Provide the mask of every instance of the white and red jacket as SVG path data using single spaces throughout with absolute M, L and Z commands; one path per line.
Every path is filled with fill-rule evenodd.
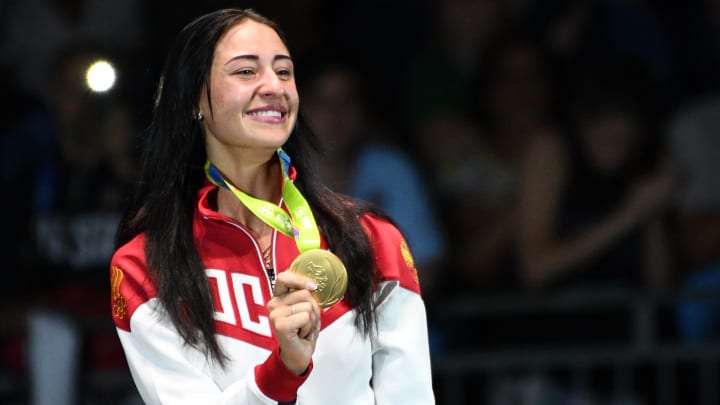
M 368 336 L 358 333 L 354 325 L 355 312 L 345 300 L 323 311 L 320 332 L 309 373 L 301 377 L 290 372 L 281 361 L 266 307 L 272 295 L 272 289 L 258 242 L 244 226 L 210 208 L 207 196 L 217 187 L 209 185 L 199 191 L 199 201 L 194 220 L 194 237 L 214 296 L 216 332 L 219 342 L 229 359 L 224 369 L 197 350 L 185 344 L 168 318 L 152 284 L 148 279 L 143 234 L 139 235 L 115 252 L 111 265 L 113 318 L 136 385 L 145 402 L 153 404 L 293 404 L 302 405 L 343 404 L 434 404 L 425 311 L 412 257 L 399 231 L 387 222 L 370 215 L 362 216 L 361 222 L 369 236 L 376 258 L 380 281 L 374 295 L 377 311 L 377 329 Z M 293 239 L 275 231 L 273 236 L 272 259 L 274 269 L 284 271 L 299 253 Z

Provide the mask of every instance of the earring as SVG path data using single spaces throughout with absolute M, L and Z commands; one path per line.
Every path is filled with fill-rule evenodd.
M 201 112 L 199 111 L 192 117 L 197 121 L 201 121 L 203 118 L 203 116 Z

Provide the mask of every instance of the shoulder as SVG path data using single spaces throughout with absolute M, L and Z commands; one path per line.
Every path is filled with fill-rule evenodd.
M 363 147 L 359 152 L 357 158 L 357 164 L 359 168 L 367 170 L 381 171 L 390 170 L 389 174 L 393 174 L 392 170 L 405 170 L 411 169 L 415 166 L 409 155 L 395 145 L 387 143 L 375 143 Z
M 383 159 L 388 159 L 396 161 L 407 161 L 408 157 L 404 151 L 393 144 L 387 143 L 376 142 L 374 143 L 370 143 L 361 148 L 359 152 L 359 156 L 366 159 L 378 160 Z
M 379 281 L 387 281 L 394 280 L 399 282 L 401 286 L 419 294 L 420 288 L 417 273 L 413 256 L 404 237 L 398 228 L 388 221 L 369 213 L 361 215 L 360 221 L 368 236 L 375 258 Z
M 126 330 L 130 330 L 130 319 L 137 308 L 156 295 L 155 289 L 147 273 L 147 263 L 145 253 L 145 234 L 140 234 L 124 245 L 117 249 L 112 258 L 110 268 L 112 316 L 117 327 Z

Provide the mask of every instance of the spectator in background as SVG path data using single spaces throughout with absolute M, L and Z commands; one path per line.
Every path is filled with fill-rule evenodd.
M 676 206 L 680 254 L 679 291 L 689 293 L 720 292 L 720 176 L 720 97 L 702 99 L 680 110 L 669 125 L 668 141 L 673 158 L 678 162 L 686 180 Z M 703 343 L 720 337 L 720 299 L 715 298 L 708 302 L 703 300 L 681 302 L 676 313 L 680 337 L 686 342 L 693 344 Z
M 549 57 L 536 43 L 521 34 L 505 33 L 489 44 L 485 53 L 488 59 L 476 75 L 478 91 L 474 93 L 476 114 L 470 115 L 457 110 L 439 110 L 428 115 L 420 132 L 420 151 L 424 157 L 433 189 L 437 192 L 452 251 L 453 282 L 447 293 L 507 290 L 518 286 L 515 257 L 517 202 L 522 164 L 526 145 L 535 133 L 547 131 L 555 127 L 555 84 L 551 72 Z
M 660 293 L 668 288 L 674 264 L 668 227 L 670 205 L 679 183 L 679 175 L 675 167 L 660 155 L 660 145 L 656 144 L 658 130 L 652 125 L 651 114 L 643 108 L 650 102 L 634 91 L 641 79 L 633 74 L 632 63 L 606 64 L 590 59 L 586 64 L 576 67 L 577 75 L 569 80 L 573 93 L 567 104 L 567 122 L 558 128 L 536 133 L 527 140 L 519 196 L 517 228 L 518 236 L 517 252 L 521 279 L 528 293 L 566 293 L 580 297 L 632 292 Z M 519 322 L 523 331 L 536 333 L 532 344 L 576 345 L 613 344 L 622 340 L 628 329 L 626 316 L 612 309 L 592 308 L 555 317 L 529 316 Z M 579 387 L 568 385 L 555 376 L 534 376 L 519 380 L 522 385 L 514 388 L 517 392 L 553 393 L 552 403 L 589 402 L 615 396 L 613 401 L 632 401 L 632 392 L 612 392 L 606 387 Z M 622 58 L 607 56 L 606 61 L 623 61 Z
M 304 110 L 315 132 L 328 149 L 322 161 L 318 162 L 320 178 L 335 190 L 373 202 L 389 214 L 405 234 L 415 260 L 426 300 L 432 295 L 434 279 L 445 254 L 445 240 L 438 222 L 430 191 L 410 155 L 394 142 L 396 137 L 377 115 L 373 114 L 368 107 L 361 78 L 351 68 L 329 64 L 316 72 L 304 86 Z
M 520 206 L 519 251 L 524 282 L 530 289 L 578 289 L 595 290 L 625 288 L 660 291 L 667 288 L 672 264 L 665 215 L 677 190 L 679 178 L 676 168 L 667 161 L 658 158 L 653 142 L 657 135 L 642 107 L 653 100 L 639 98 L 633 90 L 643 76 L 632 76 L 631 63 L 615 67 L 597 63 L 578 68 L 581 77 L 574 87 L 578 92 L 570 104 L 571 126 L 567 132 L 547 132 L 534 137 L 527 150 Z
M 30 214 L 25 219 L 29 237 L 27 252 L 21 259 L 21 270 L 31 289 L 24 292 L 27 308 L 27 362 L 32 404 L 73 404 L 82 400 L 80 377 L 89 361 L 92 367 L 124 366 L 122 352 L 106 314 L 109 285 L 106 269 L 113 252 L 113 240 L 126 190 L 128 178 L 135 172 L 132 150 L 135 122 L 117 90 L 96 95 L 86 87 L 85 72 L 90 64 L 105 54 L 92 45 L 79 44 L 62 48 L 51 65 L 52 75 L 45 99 L 45 108 L 32 111 L 9 132 L 0 151 L 5 176 L 23 176 L 9 181 L 30 184 Z M 101 326 L 86 330 L 88 324 Z
M 447 238 L 446 269 L 453 269 L 435 280 L 435 289 L 438 296 L 448 298 L 463 292 L 477 291 L 478 287 L 477 277 L 473 277 L 473 269 L 467 268 L 464 257 L 469 253 L 457 243 L 487 229 L 483 226 L 479 226 L 476 219 L 478 215 L 477 207 L 485 196 L 483 186 L 490 184 L 502 188 L 506 180 L 500 173 L 488 173 L 483 166 L 484 146 L 480 140 L 481 127 L 468 115 L 454 110 L 438 110 L 429 115 L 422 123 L 418 132 L 419 136 L 417 140 L 420 160 L 424 172 L 427 186 L 438 209 L 438 214 L 442 229 Z

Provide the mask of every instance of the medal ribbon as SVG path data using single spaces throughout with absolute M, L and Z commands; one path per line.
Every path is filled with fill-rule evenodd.
M 207 179 L 217 186 L 229 190 L 257 217 L 276 230 L 294 239 L 298 248 L 301 253 L 309 250 L 321 248 L 320 235 L 313 215 L 308 203 L 289 177 L 290 157 L 279 147 L 277 151 L 281 164 L 283 180 L 282 197 L 288 208 L 289 214 L 278 205 L 253 197 L 238 189 L 229 182 L 225 178 L 215 165 L 207 160 L 204 167 Z

